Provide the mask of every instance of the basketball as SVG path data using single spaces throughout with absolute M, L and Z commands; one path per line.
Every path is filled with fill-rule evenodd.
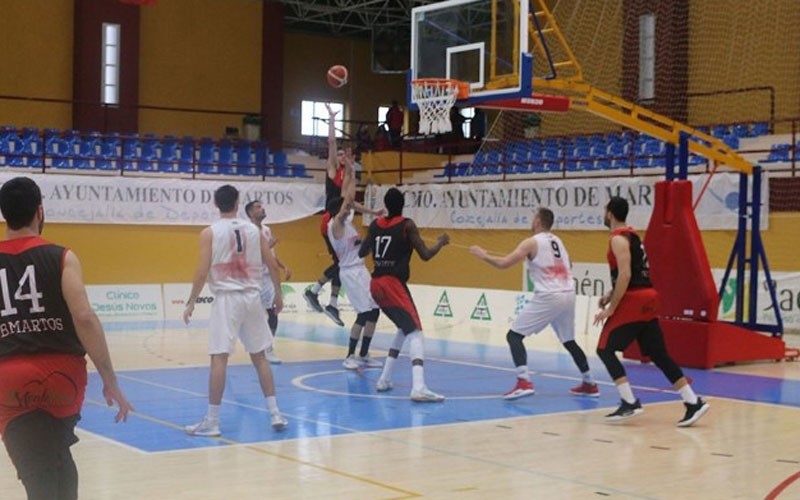
M 348 79 L 348 71 L 346 67 L 342 65 L 335 65 L 330 67 L 327 73 L 327 80 L 329 85 L 335 88 L 339 88 L 343 86 L 347 83 Z

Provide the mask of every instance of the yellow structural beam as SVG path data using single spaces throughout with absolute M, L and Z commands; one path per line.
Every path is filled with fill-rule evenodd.
M 551 62 L 555 69 L 565 69 L 563 76 L 556 74 L 554 78 L 533 78 L 533 88 L 559 92 L 570 96 L 570 109 L 580 109 L 667 142 L 678 144 L 681 131 L 690 136 L 688 143 L 690 151 L 711 160 L 716 161 L 738 171 L 751 174 L 753 165 L 720 140 L 680 122 L 676 121 L 589 85 L 582 78 L 582 69 L 544 0 L 532 0 L 533 10 L 529 24 L 529 37 L 533 42 L 540 56 Z M 556 59 L 551 48 L 556 49 L 563 59 Z M 541 30 L 537 30 L 533 22 L 534 16 Z

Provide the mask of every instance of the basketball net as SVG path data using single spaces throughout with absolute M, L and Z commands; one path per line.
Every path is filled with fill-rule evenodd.
M 412 93 L 412 102 L 418 106 L 420 114 L 419 129 L 420 134 L 429 134 L 448 133 L 453 129 L 450 118 L 450 111 L 458 98 L 466 98 L 469 88 L 468 84 L 455 80 L 445 79 L 420 79 L 411 81 Z

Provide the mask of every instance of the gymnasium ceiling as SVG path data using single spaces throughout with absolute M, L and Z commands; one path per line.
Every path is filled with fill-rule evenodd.
M 429 4 L 440 0 L 278 0 L 285 6 L 284 17 L 286 30 L 291 31 L 320 34 L 328 36 L 364 38 L 370 38 L 374 27 L 383 31 L 410 30 L 409 24 L 411 9 L 416 6 Z

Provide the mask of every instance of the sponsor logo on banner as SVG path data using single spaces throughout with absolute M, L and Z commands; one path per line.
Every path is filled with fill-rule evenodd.
M 488 304 L 485 292 L 481 294 L 479 299 L 470 316 L 470 318 L 474 320 L 487 321 L 491 321 L 492 317 Z
M 419 227 L 482 229 L 529 229 L 536 209 L 543 206 L 553 209 L 556 217 L 555 227 L 560 230 L 605 230 L 603 223 L 603 208 L 611 196 L 621 196 L 628 200 L 632 208 L 627 222 L 634 227 L 646 227 L 651 215 L 655 199 L 655 182 L 661 179 L 650 177 L 608 177 L 594 179 L 589 183 L 582 179 L 522 181 L 460 184 L 456 183 L 413 184 L 401 186 L 406 200 L 404 215 L 413 219 Z M 700 229 L 736 229 L 738 224 L 737 203 L 740 177 L 734 173 L 716 173 L 710 180 L 706 192 L 695 209 L 695 216 Z M 367 205 L 374 206 L 391 186 L 381 184 L 366 191 Z M 768 223 L 768 180 L 762 184 L 761 228 L 766 228 Z M 690 176 L 696 198 L 708 178 L 707 174 Z M 364 225 L 370 224 L 370 218 L 364 218 Z
M 452 318 L 453 314 L 448 297 L 446 289 L 444 290 L 441 295 L 438 302 L 433 314 L 436 317 Z
M 188 283 L 165 283 L 162 287 L 163 291 L 164 305 L 164 314 L 166 320 L 178 320 L 182 319 L 186 304 L 186 299 L 190 296 L 192 285 Z M 195 308 L 192 315 L 192 320 L 207 320 L 210 316 L 211 305 L 214 301 L 214 297 L 206 285 L 201 291 L 195 302 Z
M 91 306 L 101 321 L 143 321 L 164 320 L 164 313 L 162 305 L 161 285 L 87 285 L 86 289 Z

